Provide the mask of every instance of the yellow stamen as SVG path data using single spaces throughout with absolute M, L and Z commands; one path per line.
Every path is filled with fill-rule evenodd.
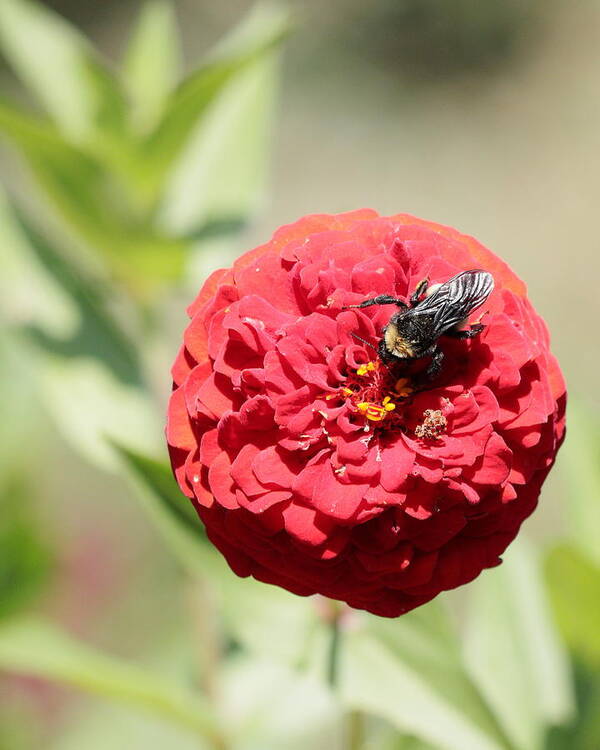
M 379 366 L 378 362 L 369 361 L 368 363 L 359 366 L 356 373 L 360 376 L 363 376 L 370 372 L 377 370 Z
M 357 404 L 358 410 L 366 416 L 370 421 L 379 421 L 383 420 L 388 412 L 395 409 L 395 404 L 390 402 L 389 397 L 386 397 L 382 406 L 379 405 L 372 402 L 361 402 Z
M 396 404 L 392 402 L 391 401 L 389 396 L 383 399 L 382 405 L 385 411 L 392 411 L 396 408 Z

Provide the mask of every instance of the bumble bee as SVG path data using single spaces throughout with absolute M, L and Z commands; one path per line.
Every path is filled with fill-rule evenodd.
M 413 360 L 428 356 L 432 358 L 424 376 L 430 380 L 440 372 L 444 354 L 437 347 L 438 338 L 443 335 L 460 339 L 474 338 L 486 327 L 479 322 L 464 330 L 459 328 L 473 311 L 485 302 L 494 288 L 494 280 L 490 273 L 480 270 L 467 270 L 456 275 L 444 283 L 429 287 L 429 280 L 425 279 L 417 285 L 408 303 L 390 295 L 381 295 L 348 308 L 363 308 L 373 305 L 396 304 L 400 309 L 392 315 L 382 332 L 382 337 L 377 348 L 380 359 L 386 366 L 401 361 Z

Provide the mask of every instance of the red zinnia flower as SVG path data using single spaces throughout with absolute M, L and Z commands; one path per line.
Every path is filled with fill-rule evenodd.
M 383 616 L 397 616 L 475 577 L 485 568 L 494 566 L 532 510 L 564 434 L 565 384 L 549 346 L 547 329 L 527 298 L 525 286 L 506 264 L 473 239 L 454 230 L 406 215 L 380 217 L 372 210 L 344 214 L 309 216 L 278 230 L 271 241 L 242 256 L 231 269 L 214 272 L 189 310 L 191 320 L 173 370 L 174 388 L 169 407 L 167 434 L 173 468 L 182 491 L 192 500 L 212 540 L 237 574 L 273 583 L 301 595 L 319 593 Z M 424 387 L 419 374 L 428 361 L 385 367 L 370 348 L 352 334 L 376 345 L 395 307 L 343 308 L 383 293 L 407 299 L 423 277 L 438 284 L 467 269 L 485 269 L 494 276 L 495 290 L 475 316 L 484 315 L 485 330 L 473 340 L 439 339 L 445 357 L 441 373 Z

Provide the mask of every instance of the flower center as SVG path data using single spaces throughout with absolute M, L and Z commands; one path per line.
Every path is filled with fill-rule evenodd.
M 397 407 L 414 392 L 409 378 L 397 378 L 386 368 L 382 366 L 379 361 L 371 361 L 359 366 L 356 371 L 348 376 L 345 386 L 340 389 L 343 397 L 348 399 L 353 410 L 372 422 L 381 422 L 394 417 L 393 421 L 398 421 Z M 327 399 L 335 398 L 337 394 L 328 394 Z

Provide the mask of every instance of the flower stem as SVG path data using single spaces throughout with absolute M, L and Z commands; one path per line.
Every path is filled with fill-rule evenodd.
M 358 710 L 349 711 L 347 723 L 347 744 L 348 750 L 360 750 L 363 746 L 365 738 L 364 715 Z
M 328 656 L 327 673 L 327 679 L 329 684 L 332 689 L 336 688 L 338 675 L 339 657 L 341 635 L 340 630 L 340 618 L 338 612 L 335 610 L 330 620 L 330 643 Z

